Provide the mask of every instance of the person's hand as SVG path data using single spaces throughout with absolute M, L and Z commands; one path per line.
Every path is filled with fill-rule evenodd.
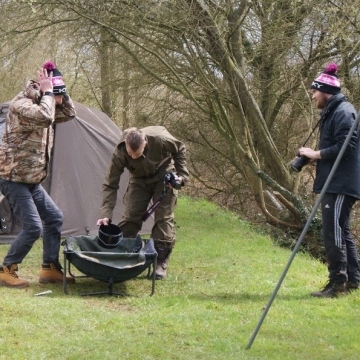
M 299 154 L 300 156 L 304 156 L 312 160 L 313 161 L 321 158 L 319 149 L 316 151 L 310 148 L 305 147 L 301 147 L 299 150 Z
M 183 180 L 181 176 L 177 176 L 176 174 L 175 180 L 173 184 L 171 184 L 171 187 L 177 190 L 180 190 L 182 186 L 183 182 Z
M 97 222 L 97 226 L 103 225 L 108 226 L 110 223 L 110 219 L 108 218 L 101 218 L 103 219 L 99 219 Z
M 178 176 L 175 172 L 170 172 L 172 173 L 167 173 L 164 178 L 164 180 L 166 187 L 172 188 L 177 190 L 181 189 L 182 185 L 183 185 L 183 181 L 182 177 Z
M 49 76 L 46 69 L 42 69 L 41 71 L 38 71 L 38 81 L 40 85 L 40 91 L 43 93 L 48 92 L 46 91 L 51 92 L 53 91 L 52 78 L 52 72 L 50 72 Z

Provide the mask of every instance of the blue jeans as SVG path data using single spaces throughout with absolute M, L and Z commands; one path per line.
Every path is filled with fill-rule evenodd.
M 30 250 L 37 239 L 42 235 L 43 241 L 43 263 L 50 263 L 59 264 L 59 255 L 61 236 L 61 227 L 63 223 L 63 214 L 40 184 L 34 184 L 18 183 L 4 180 L 0 178 L 0 191 L 7 199 L 12 209 L 13 213 L 21 223 L 22 229 L 15 239 L 12 242 L 8 252 L 3 261 L 3 265 L 7 266 L 21 263 Z

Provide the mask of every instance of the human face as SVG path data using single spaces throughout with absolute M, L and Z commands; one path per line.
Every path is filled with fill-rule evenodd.
M 313 89 L 311 90 L 312 96 L 312 101 L 313 99 L 315 103 L 317 108 L 321 109 L 325 108 L 326 104 L 328 100 L 332 95 L 328 94 L 325 93 L 315 89 Z
M 55 104 L 57 105 L 61 105 L 63 101 L 63 95 L 55 95 Z
M 143 154 L 145 147 L 147 143 L 146 141 L 135 151 L 133 151 L 126 143 L 126 150 L 128 154 L 132 159 L 136 159 L 140 158 Z

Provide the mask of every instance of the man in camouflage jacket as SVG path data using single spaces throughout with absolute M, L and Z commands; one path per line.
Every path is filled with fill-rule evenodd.
M 75 110 L 72 100 L 66 93 L 66 88 L 60 73 L 53 64 L 53 68 L 49 70 L 45 66 L 38 74 L 38 81 L 31 80 L 24 89 L 10 103 L 4 132 L 0 149 L 0 191 L 5 196 L 11 207 L 15 216 L 20 220 L 22 228 L 19 234 L 13 241 L 0 267 L 0 285 L 17 288 L 23 288 L 29 285 L 28 281 L 17 277 L 18 264 L 21 263 L 32 247 L 35 241 L 42 235 L 43 239 L 43 263 L 41 269 L 39 282 L 62 282 L 62 273 L 59 258 L 61 228 L 63 221 L 63 215 L 61 211 L 55 204 L 40 183 L 48 174 L 51 150 L 53 145 L 53 124 L 67 121 L 75 118 Z

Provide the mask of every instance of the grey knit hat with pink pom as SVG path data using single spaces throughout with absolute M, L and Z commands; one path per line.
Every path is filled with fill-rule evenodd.
M 57 68 L 54 62 L 50 61 L 48 61 L 43 64 L 43 69 L 47 70 L 48 76 L 52 71 L 52 79 L 53 91 L 54 95 L 65 95 L 66 93 L 66 86 L 63 80 L 62 74 L 60 72 Z
M 341 91 L 340 82 L 338 77 L 336 73 L 337 73 L 338 67 L 335 63 L 331 63 L 326 66 L 326 67 L 324 71 L 312 82 L 311 89 L 313 89 L 326 93 L 335 95 L 339 93 Z

